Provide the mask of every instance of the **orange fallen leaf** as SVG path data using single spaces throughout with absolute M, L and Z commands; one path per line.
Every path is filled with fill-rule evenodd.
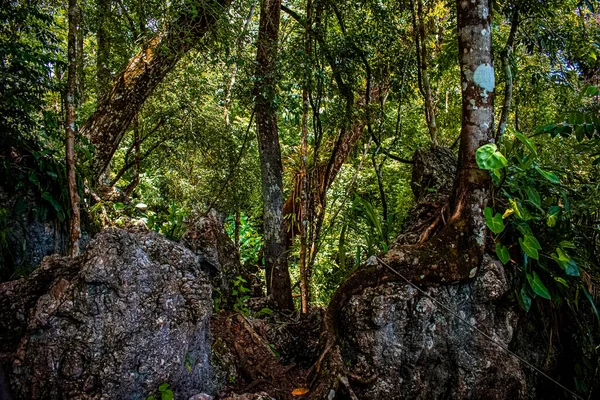
M 293 390 L 291 394 L 295 396 L 300 396 L 305 394 L 309 392 L 309 389 L 307 388 L 297 388 Z

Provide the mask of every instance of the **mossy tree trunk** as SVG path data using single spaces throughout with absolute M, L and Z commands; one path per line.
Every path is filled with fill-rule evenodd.
M 257 57 L 255 94 L 258 138 L 262 183 L 263 216 L 264 253 L 267 287 L 267 293 L 272 296 L 277 309 L 288 310 L 293 309 L 290 277 L 288 268 L 283 215 L 283 171 L 278 133 L 276 109 L 276 62 L 280 15 L 281 0 L 263 0 L 261 4 L 260 19 L 257 48 Z
M 142 50 L 130 60 L 125 69 L 118 75 L 108 93 L 103 97 L 96 110 L 83 126 L 82 133 L 87 136 L 95 148 L 92 170 L 95 178 L 99 178 L 108 165 L 129 125 L 144 103 L 158 85 L 182 57 L 198 43 L 215 24 L 219 17 L 229 5 L 232 0 L 217 0 L 206 3 L 198 3 L 193 11 L 191 7 L 181 12 L 166 31 L 157 35 L 145 43 Z
M 80 200 L 76 180 L 75 153 L 75 104 L 76 82 L 77 57 L 76 53 L 78 22 L 78 16 L 79 12 L 76 0 L 69 0 L 68 7 L 68 62 L 67 83 L 65 100 L 66 116 L 65 120 L 66 140 L 66 152 L 67 180 L 69 196 L 71 207 L 71 212 L 69 236 L 69 254 L 74 257 L 79 255 L 79 242 L 81 234 L 80 225 Z

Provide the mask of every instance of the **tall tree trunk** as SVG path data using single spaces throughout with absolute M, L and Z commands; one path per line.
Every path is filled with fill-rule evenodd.
M 415 38 L 416 50 L 419 67 L 420 88 L 425 101 L 425 112 L 426 120 L 430 137 L 430 143 L 432 147 L 438 146 L 437 137 L 437 128 L 436 115 L 431 86 L 428 73 L 428 56 L 426 42 L 425 21 L 424 23 L 425 15 L 424 14 L 422 0 L 417 0 L 417 10 L 415 15 L 413 0 L 411 0 L 411 8 L 413 16 L 413 27 L 415 31 Z
M 71 213 L 69 237 L 69 252 L 72 257 L 79 255 L 80 223 L 80 212 L 79 208 L 80 202 L 76 180 L 75 159 L 75 115 L 74 98 L 76 91 L 76 73 L 77 61 L 76 57 L 78 8 L 76 0 L 69 0 L 68 7 L 68 66 L 66 96 L 66 116 L 65 120 L 66 140 L 66 156 L 67 178 L 68 189 L 71 208 Z
M 210 30 L 231 0 L 216 0 L 216 4 L 199 3 L 193 14 L 181 13 L 166 32 L 159 34 L 147 42 L 141 51 L 131 59 L 123 72 L 116 78 L 112 87 L 95 112 L 84 124 L 82 131 L 95 147 L 95 151 L 92 168 L 95 178 L 99 177 L 108 165 L 122 138 L 133 118 L 156 87 L 188 51 L 198 44 L 199 40 Z
M 76 52 L 77 64 L 77 69 L 76 73 L 77 77 L 77 100 L 78 104 L 83 104 L 85 101 L 85 75 L 84 38 L 84 33 L 83 26 L 84 16 L 82 7 L 77 7 L 78 11 L 77 20 L 78 27 L 77 38 L 77 48 Z
M 98 105 L 104 99 L 110 87 L 111 78 L 111 74 L 109 66 L 110 46 L 108 23 L 111 11 L 111 0 L 98 0 L 97 11 L 97 34 L 96 38 L 97 42 L 96 65 L 96 83 L 97 99 Z
M 505 132 L 511 109 L 513 90 L 513 77 L 510 65 L 511 58 L 515 43 L 515 38 L 519 23 L 519 10 L 516 5 L 511 18 L 511 27 L 508 39 L 505 47 L 501 54 L 501 58 L 506 77 L 506 81 L 502 111 L 496 136 L 496 141 L 499 142 L 502 138 Z
M 308 138 L 309 85 L 308 78 L 304 85 L 302 96 L 302 129 L 301 152 L 300 156 L 301 160 L 300 174 L 301 178 L 301 201 L 300 212 L 298 216 L 300 221 L 300 247 L 299 256 L 300 278 L 301 304 L 301 311 L 304 315 L 308 312 L 309 302 L 309 288 L 310 284 L 307 272 L 307 231 L 309 219 L 307 215 L 308 209 L 308 182 L 306 160 L 307 162 Z M 305 37 L 305 58 L 310 60 L 311 48 L 311 33 L 310 33 L 312 22 L 312 0 L 307 0 L 306 12 L 307 18 Z
M 487 204 L 490 180 L 488 171 L 480 169 L 476 162 L 476 149 L 492 141 L 494 118 L 493 113 L 495 81 L 491 45 L 491 11 L 489 0 L 465 1 L 457 0 L 457 21 L 462 88 L 462 123 L 457 180 L 451 202 L 453 213 L 450 219 L 462 221 L 466 226 L 464 238 L 466 248 L 477 251 L 479 255 L 483 254 L 483 248 L 485 236 L 485 224 L 483 210 Z
M 264 253 L 267 287 L 267 293 L 272 296 L 277 308 L 287 310 L 293 309 L 293 305 L 290 279 L 287 261 L 283 214 L 283 172 L 277 124 L 277 118 L 275 106 L 276 84 L 275 76 L 281 0 L 263 0 L 261 4 L 260 21 L 257 47 L 257 58 L 255 95 L 257 123 L 257 132 L 261 170 L 262 184 L 263 214 Z

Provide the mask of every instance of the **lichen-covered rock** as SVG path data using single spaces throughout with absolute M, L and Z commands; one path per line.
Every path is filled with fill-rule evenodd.
M 516 360 L 497 345 L 410 285 L 397 283 L 391 283 L 364 290 L 362 294 L 353 297 L 343 310 L 341 322 L 346 361 L 351 364 L 354 372 L 364 377 L 377 376 L 373 383 L 357 391 L 360 399 L 429 399 L 452 398 L 518 399 L 527 397 L 527 387 L 524 373 Z M 464 319 L 507 347 L 512 340 L 517 322 L 517 313 L 501 301 L 509 288 L 505 273 L 501 264 L 486 257 L 476 278 L 472 282 L 428 288 L 427 293 Z
M 211 287 L 195 255 L 189 250 L 154 233 L 145 231 L 131 232 L 110 228 L 98 234 L 88 245 L 84 253 L 76 259 L 54 256 L 46 258 L 41 265 L 28 279 L 0 284 L 0 336 L 3 352 L 11 355 L 7 370 L 13 395 L 17 399 L 144 399 L 163 382 L 168 382 L 178 398 L 188 398 L 195 393 L 211 391 L 209 321 L 212 310 Z M 13 325 L 9 332 L 3 332 L 9 324 Z

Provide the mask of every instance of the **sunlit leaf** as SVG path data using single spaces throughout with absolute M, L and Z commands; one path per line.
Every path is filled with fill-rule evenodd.
M 536 171 L 542 176 L 546 179 L 552 183 L 556 184 L 560 184 L 560 181 L 556 175 L 552 172 L 546 171 L 537 166 L 535 166 Z
M 476 154 L 476 159 L 478 166 L 482 169 L 489 170 L 493 170 L 505 167 L 508 163 L 506 159 L 498 150 L 496 145 L 492 143 L 489 143 L 477 149 Z
M 484 213 L 486 224 L 493 233 L 498 234 L 503 231 L 505 227 L 502 216 L 500 213 L 493 214 L 493 210 L 489 207 L 484 208 Z
M 541 246 L 535 237 L 531 235 L 524 235 L 524 238 L 519 238 L 519 242 L 520 246 L 525 253 L 532 258 L 538 260 L 539 256 L 538 250 L 541 250 Z

